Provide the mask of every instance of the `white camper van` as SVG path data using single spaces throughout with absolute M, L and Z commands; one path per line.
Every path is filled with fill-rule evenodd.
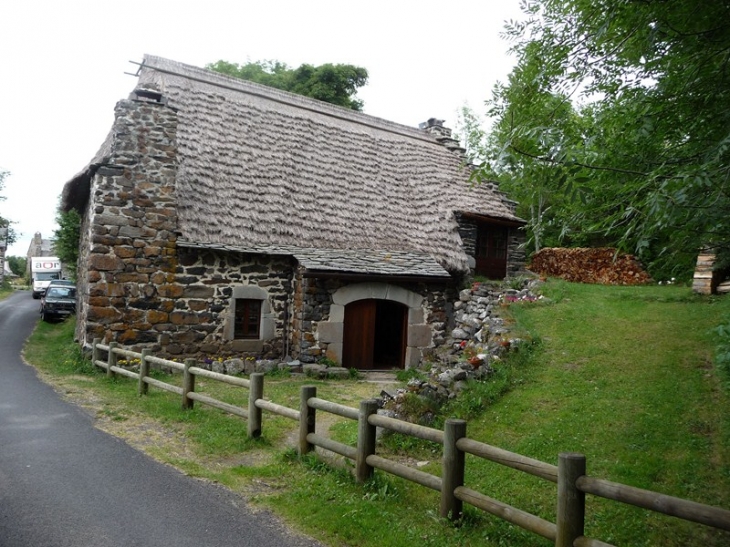
M 59 258 L 55 257 L 31 257 L 31 264 L 32 290 L 32 295 L 34 299 L 39 299 L 44 293 L 49 283 L 53 280 L 62 279 L 62 266 Z

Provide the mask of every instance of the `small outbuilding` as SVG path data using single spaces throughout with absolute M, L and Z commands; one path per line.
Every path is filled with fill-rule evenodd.
M 440 120 L 430 120 L 416 129 L 314 100 L 153 56 L 146 56 L 138 72 L 138 82 L 130 97 L 117 103 L 112 131 L 92 161 L 63 188 L 62 209 L 79 211 L 83 218 L 78 269 L 77 339 L 86 346 L 96 338 L 168 357 L 227 357 L 233 355 L 275 359 L 291 356 L 307 363 L 327 359 L 358 369 L 410 367 L 418 363 L 424 351 L 445 341 L 458 291 L 473 273 L 501 279 L 523 269 L 521 221 L 515 214 L 515 205 L 493 184 L 473 184 L 460 147 Z

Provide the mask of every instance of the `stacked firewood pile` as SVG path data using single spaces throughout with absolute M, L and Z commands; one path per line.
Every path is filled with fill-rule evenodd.
M 529 269 L 538 274 L 550 277 L 557 277 L 574 282 L 613 285 L 635 285 L 649 283 L 651 279 L 634 256 L 626 254 L 617 254 L 615 249 L 609 248 L 545 248 L 533 255 Z

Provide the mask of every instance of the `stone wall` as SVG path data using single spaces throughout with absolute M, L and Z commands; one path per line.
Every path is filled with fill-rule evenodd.
M 517 227 L 510 227 L 508 235 L 507 278 L 518 277 L 527 274 L 526 267 L 526 259 L 525 246 L 526 236 L 523 228 Z
M 465 218 L 461 213 L 457 212 L 454 214 L 458 224 L 458 231 L 461 238 L 464 251 L 470 258 L 471 262 L 470 266 L 472 270 L 475 265 L 474 259 L 476 252 L 477 230 L 477 223 L 471 219 Z
M 157 329 L 164 333 L 159 338 L 159 345 L 163 351 L 172 355 L 185 355 L 225 357 L 233 355 L 249 355 L 264 359 L 280 358 L 287 354 L 288 340 L 288 319 L 291 314 L 289 295 L 292 289 L 293 264 L 291 258 L 266 255 L 229 253 L 184 248 L 178 250 L 179 261 L 175 278 L 177 289 L 174 309 L 168 314 L 164 323 L 158 324 Z M 262 323 L 262 336 L 260 340 L 237 340 L 233 338 L 233 299 L 239 296 L 237 290 L 253 288 L 262 292 L 264 303 Z M 271 329 L 263 327 L 267 318 L 271 320 Z
M 107 342 L 114 340 L 127 345 L 157 344 L 159 331 L 154 327 L 162 322 L 160 314 L 168 314 L 174 311 L 179 288 L 176 284 L 175 233 L 177 221 L 175 202 L 176 142 L 177 115 L 175 111 L 155 101 L 125 100 L 118 103 L 115 109 L 113 148 L 107 162 L 97 169 L 90 182 L 90 199 L 82 228 L 80 261 L 77 278 L 79 285 L 79 341 L 87 345 L 97 336 Z
M 443 346 L 434 350 L 419 368 L 420 374 L 414 375 L 405 388 L 381 392 L 381 414 L 421 424 L 428 423 L 434 416 L 428 411 L 424 414 L 412 414 L 412 409 L 431 408 L 434 403 L 441 404 L 456 397 L 467 385 L 468 380 L 488 381 L 506 353 L 531 344 L 530 340 L 517 337 L 512 330 L 513 325 L 503 317 L 505 310 L 512 305 L 543 299 L 532 291 L 538 291 L 541 284 L 540 280 L 524 278 L 519 289 L 508 288 L 498 282 L 474 283 L 471 288 L 463 289 L 454 305 L 454 327 Z M 408 398 L 414 395 L 424 398 L 430 404 L 422 405 L 409 404 Z
M 301 361 L 305 363 L 313 363 L 326 356 L 327 344 L 318 342 L 315 332 L 319 322 L 329 318 L 332 301 L 332 294 L 342 286 L 342 281 L 335 279 L 325 279 L 307 278 L 303 276 L 303 271 L 300 267 L 297 276 L 292 319 L 292 331 L 294 335 L 292 342 L 293 354 Z
M 79 255 L 77 266 L 76 278 L 77 294 L 77 302 L 75 339 L 83 346 L 89 346 L 95 338 L 94 333 L 99 331 L 97 329 L 91 330 L 87 328 L 87 319 L 89 307 L 89 280 L 88 258 L 90 254 L 90 248 L 93 240 L 90 228 L 91 220 L 95 208 L 93 199 L 89 199 L 86 205 L 86 211 L 82 214 L 80 228 Z M 100 334 L 96 337 L 101 337 L 104 335 Z
M 371 298 L 397 301 L 409 307 L 406 367 L 418 365 L 426 349 L 443 344 L 451 327 L 452 303 L 459 296 L 455 289 L 445 284 L 435 284 L 368 282 L 357 282 L 335 279 L 307 278 L 302 276 L 300 271 L 297 277 L 294 312 L 292 320 L 292 332 L 298 333 L 293 341 L 293 352 L 303 363 L 312 363 L 324 357 L 340 363 L 342 355 L 342 331 L 344 304 L 340 300 Z M 350 294 L 350 298 L 339 296 L 344 292 Z
M 152 287 L 144 297 L 119 300 L 118 304 L 126 303 L 124 310 L 111 299 L 104 302 L 115 316 L 115 322 L 103 323 L 97 320 L 96 325 L 106 329 L 105 341 L 116 341 L 137 351 L 144 347 L 163 358 L 195 357 L 204 362 L 205 358 L 252 357 L 259 359 L 277 359 L 286 355 L 289 345 L 288 319 L 291 314 L 289 294 L 292 288 L 292 262 L 290 258 L 265 255 L 231 253 L 201 249 L 177 248 L 175 272 L 167 277 L 156 292 Z M 265 302 L 262 324 L 270 317 L 271 329 L 261 329 L 270 333 L 259 340 L 241 340 L 233 338 L 233 308 L 238 289 L 252 288 L 263 293 Z M 109 286 L 92 285 L 92 292 L 104 290 Z

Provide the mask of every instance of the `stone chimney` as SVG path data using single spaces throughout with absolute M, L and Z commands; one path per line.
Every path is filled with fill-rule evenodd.
M 437 141 L 446 147 L 446 148 L 455 153 L 463 159 L 465 159 L 466 150 L 460 145 L 459 141 L 452 137 L 452 130 L 444 126 L 444 120 L 440 120 L 435 118 L 431 118 L 419 125 L 419 129 L 435 137 Z

